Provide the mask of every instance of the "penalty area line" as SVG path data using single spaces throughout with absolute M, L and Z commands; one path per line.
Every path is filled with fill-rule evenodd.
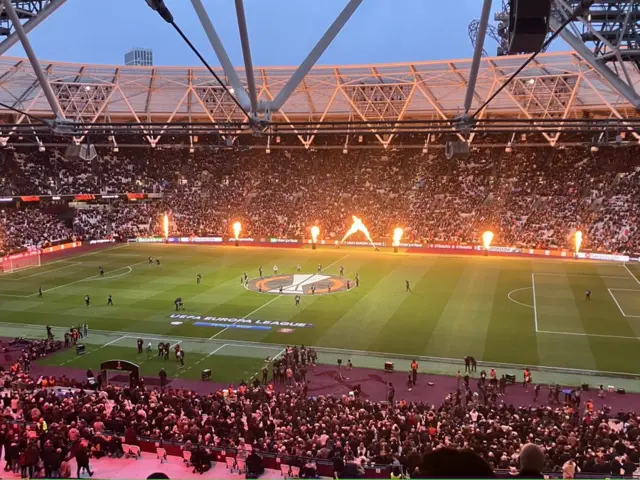
M 508 299 L 515 303 L 528 308 L 534 308 L 534 306 L 529 304 L 524 303 L 516 300 L 510 296 L 514 293 L 521 291 L 528 290 L 532 289 L 532 287 L 524 287 L 522 288 L 514 289 L 507 294 Z
M 636 275 L 627 267 L 626 263 L 623 264 L 624 267 L 634 280 L 639 284 L 640 284 L 640 281 Z
M 83 355 L 81 356 L 77 356 L 77 355 L 66 361 L 60 364 L 59 365 L 59 366 L 63 366 L 74 361 L 82 358 L 104 348 L 120 341 L 127 338 L 126 336 L 122 336 L 120 337 L 115 339 L 97 348 L 91 350 L 87 352 Z

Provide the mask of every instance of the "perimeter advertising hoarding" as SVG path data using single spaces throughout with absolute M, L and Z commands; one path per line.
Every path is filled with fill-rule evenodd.
M 606 254 L 594 252 L 588 253 L 590 252 L 580 252 L 576 255 L 578 259 L 579 258 L 605 261 L 626 262 L 630 261 L 630 257 L 626 255 Z
M 500 254 L 527 256 L 542 256 L 564 258 L 574 258 L 574 253 L 568 250 L 548 249 L 539 249 L 499 246 L 491 246 L 488 251 Z M 477 245 L 470 245 L 435 243 L 428 244 L 414 243 L 401 243 L 400 247 L 405 248 L 410 252 L 418 253 L 431 250 L 436 251 L 455 251 L 472 253 L 485 251 L 484 247 Z M 640 262 L 640 257 L 592 252 L 579 252 L 575 257 L 579 259 L 587 259 L 605 261 L 628 262 Z M 272 237 L 259 239 L 249 238 L 238 238 L 239 243 L 260 245 L 264 244 L 281 245 L 289 245 L 304 244 L 304 240 L 296 239 L 281 239 Z M 165 241 L 172 243 L 217 244 L 225 243 L 225 239 L 221 237 L 170 237 Z M 135 239 L 129 239 L 128 242 L 145 243 L 164 243 L 165 239 L 161 237 L 139 237 Z M 372 245 L 365 241 L 346 241 L 341 245 L 352 246 L 370 247 Z M 374 246 L 381 247 L 387 246 L 386 242 L 374 242 Z M 226 243 L 235 244 L 235 238 L 226 238 Z
M 164 238 L 160 237 L 140 237 L 136 238 L 136 243 L 160 243 L 164 242 Z
M 52 253 L 64 250 L 76 248 L 82 246 L 82 242 L 78 241 L 76 242 L 71 242 L 29 251 L 22 252 L 5 256 L 1 260 L 17 259 L 24 258 L 41 254 L 45 254 Z
M 284 244 L 282 243 L 294 244 L 301 243 L 301 240 L 297 239 L 285 239 L 275 238 L 271 237 L 273 238 L 269 238 L 269 243 L 278 244 L 276 243 Z
M 109 243 L 115 243 L 115 240 L 113 239 L 96 239 L 98 240 L 93 240 L 89 241 L 89 245 L 93 245 Z

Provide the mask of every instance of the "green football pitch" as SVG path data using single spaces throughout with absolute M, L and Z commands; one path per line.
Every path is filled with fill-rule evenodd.
M 462 359 L 466 354 L 488 362 L 640 374 L 640 266 L 570 260 L 409 254 L 351 249 L 282 249 L 163 245 L 122 245 L 57 260 L 0 277 L 0 335 L 43 337 L 48 323 L 59 338 L 68 327 L 88 322 L 87 354 L 78 358 L 71 349 L 46 358 L 45 363 L 79 368 L 96 367 L 105 359 L 125 359 L 140 364 L 143 375 L 155 375 L 163 365 L 171 376 L 197 378 L 202 368 L 211 368 L 215 379 L 220 382 L 247 380 L 262 367 L 265 358 L 279 356 L 287 344 L 315 345 L 326 363 L 356 355 L 381 357 Z M 176 363 L 136 354 L 137 337 L 153 344 L 154 355 L 159 340 L 182 344 L 187 367 L 178 371 Z M 186 318 L 175 318 L 174 298 L 183 297 Z M 148 264 L 148 256 L 161 259 L 161 266 Z M 249 288 L 240 282 L 244 271 L 249 275 Z M 264 282 L 259 281 L 258 267 L 263 267 Z M 300 306 L 295 306 L 295 293 L 301 293 Z M 85 306 L 84 295 L 91 295 L 91 306 Z M 107 306 L 107 295 L 113 295 L 114 306 Z M 99 265 L 105 269 L 105 277 L 97 276 Z M 593 292 L 591 300 L 584 299 L 587 288 Z M 315 296 L 309 291 L 312 284 L 318 287 Z M 278 265 L 278 277 L 274 279 L 273 265 Z M 202 283 L 196 283 L 197 273 L 202 274 Z M 38 287 L 43 288 L 43 298 L 38 298 Z M 412 292 L 404 291 L 408 279 Z M 361 283 L 354 287 L 357 272 Z M 318 275 L 317 264 L 325 266 Z

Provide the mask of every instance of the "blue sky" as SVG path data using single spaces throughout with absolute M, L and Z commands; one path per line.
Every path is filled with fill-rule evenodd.
M 473 50 L 467 32 L 468 22 L 479 17 L 482 4 L 481 0 L 365 0 L 320 60 L 319 64 L 347 64 L 400 62 L 467 58 L 472 56 Z M 155 65 L 198 65 L 198 60 L 177 35 L 171 26 L 167 24 L 141 0 L 70 0 L 34 31 L 29 37 L 40 59 L 85 63 L 122 64 L 125 51 L 135 46 L 153 48 Z M 346 4 L 347 0 L 244 0 L 255 65 L 298 65 Z M 233 63 L 241 66 L 242 56 L 233 0 L 202 0 L 205 5 Z M 179 25 L 213 65 L 218 64 L 189 0 L 165 0 Z M 17 45 L 7 55 L 24 56 L 22 48 Z M 495 43 L 491 39 L 485 48 L 492 55 L 495 51 Z M 549 50 L 567 50 L 560 41 Z M 501 9 L 501 0 L 493 0 L 494 11 Z

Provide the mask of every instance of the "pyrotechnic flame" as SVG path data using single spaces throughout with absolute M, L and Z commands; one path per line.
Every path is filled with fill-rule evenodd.
M 318 235 L 319 237 L 320 230 L 318 226 L 312 226 L 311 229 L 311 234 L 313 243 L 317 243 Z
M 239 222 L 235 222 L 233 225 L 233 230 L 235 239 L 238 241 L 241 230 L 241 223 Z
M 483 244 L 485 249 L 489 249 L 489 248 L 494 237 L 494 233 L 490 231 L 486 231 L 482 234 L 482 238 Z
M 352 216 L 353 222 L 354 222 L 350 228 L 341 241 L 342 244 L 348 237 L 357 232 L 362 232 L 370 243 L 374 246 L 374 245 L 367 228 L 363 223 L 362 220 L 355 216 Z
M 578 253 L 580 250 L 583 239 L 583 233 L 579 230 L 577 230 L 574 235 L 575 248 L 575 252 Z
M 393 246 L 396 247 L 400 245 L 400 243 L 403 233 L 403 229 L 399 227 L 398 227 L 394 230 L 393 239 Z
M 163 223 L 163 228 L 165 239 L 168 238 L 169 232 L 169 219 L 167 214 L 164 214 Z

